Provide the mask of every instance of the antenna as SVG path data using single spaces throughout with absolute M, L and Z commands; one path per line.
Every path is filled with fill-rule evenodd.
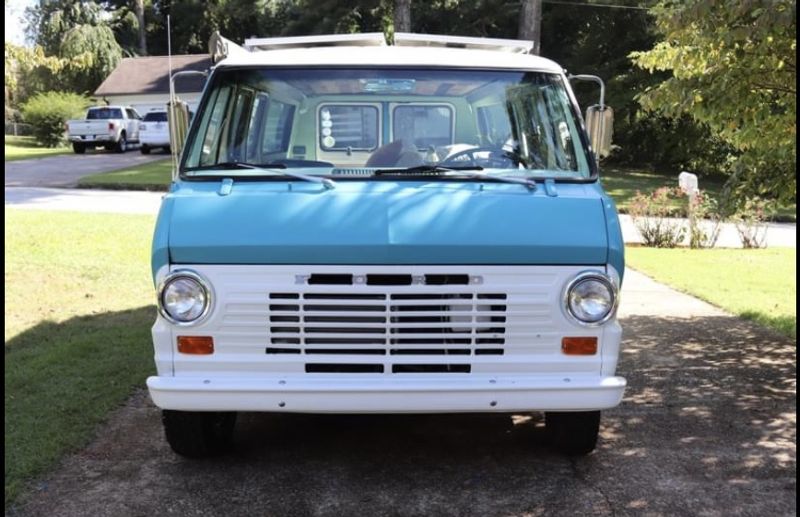
M 175 121 L 175 113 L 174 109 L 175 103 L 175 96 L 172 73 L 171 48 L 171 36 L 170 15 L 167 15 L 168 64 L 169 82 L 169 128 L 170 134 L 173 138 L 176 132 Z M 176 181 L 177 173 L 177 157 L 176 146 L 171 146 L 172 162 L 172 167 L 171 176 L 172 182 Z

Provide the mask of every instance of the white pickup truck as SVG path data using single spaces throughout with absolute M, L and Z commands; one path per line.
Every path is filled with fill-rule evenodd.
M 133 108 L 120 106 L 89 107 L 85 119 L 79 120 L 70 120 L 66 122 L 68 137 L 76 154 L 83 154 L 87 148 L 103 147 L 107 150 L 112 150 L 123 153 L 127 150 L 130 143 L 139 141 L 139 128 L 141 117 Z

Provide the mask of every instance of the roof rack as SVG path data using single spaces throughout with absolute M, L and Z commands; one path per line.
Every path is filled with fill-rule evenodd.
M 386 46 L 386 41 L 383 33 L 362 33 L 358 34 L 342 34 L 293 37 L 263 38 L 250 38 L 245 40 L 244 45 L 245 49 L 251 51 L 262 51 L 295 48 L 304 48 L 322 46 Z
M 324 46 L 387 46 L 383 33 L 342 34 L 293 37 L 247 38 L 242 47 L 214 32 L 209 43 L 209 50 L 214 64 L 231 55 L 253 52 L 298 48 L 310 48 Z M 474 37 L 452 36 L 406 33 L 394 33 L 394 45 L 409 47 L 441 47 L 488 50 L 528 54 L 534 45 L 531 41 Z
M 394 33 L 394 44 L 397 46 L 417 46 L 440 47 L 475 49 L 491 50 L 518 53 L 529 53 L 533 47 L 532 41 L 475 37 L 451 36 L 408 33 Z

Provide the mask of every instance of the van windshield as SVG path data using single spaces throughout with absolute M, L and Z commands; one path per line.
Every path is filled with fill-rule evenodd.
M 302 169 L 304 174 L 360 176 L 365 179 L 389 173 L 428 166 L 481 169 L 487 174 L 529 177 L 588 178 L 591 174 L 591 161 L 581 131 L 580 121 L 561 75 L 539 72 L 432 69 L 323 69 L 283 69 L 218 69 L 205 95 L 188 138 L 181 170 L 185 176 L 218 175 L 257 175 L 259 170 L 231 165 Z

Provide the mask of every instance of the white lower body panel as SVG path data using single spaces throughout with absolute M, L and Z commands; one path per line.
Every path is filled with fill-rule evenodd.
M 620 403 L 627 382 L 621 377 L 580 376 L 570 377 L 462 375 L 452 374 L 453 378 L 428 378 L 410 375 L 402 379 L 360 378 L 338 374 L 327 375 L 279 376 L 256 378 L 151 377 L 146 380 L 153 402 L 162 409 L 193 411 L 234 411 L 332 413 L 410 413 L 564 411 L 584 411 L 608 409 Z

